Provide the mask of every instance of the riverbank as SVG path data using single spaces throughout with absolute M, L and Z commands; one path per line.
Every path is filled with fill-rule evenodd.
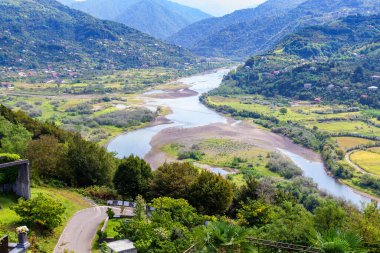
M 152 149 L 144 158 L 150 163 L 153 168 L 157 168 L 162 162 L 173 160 L 169 157 L 160 149 L 166 145 L 180 142 L 189 142 L 200 141 L 204 139 L 210 139 L 227 138 L 236 141 L 246 143 L 250 145 L 254 145 L 261 149 L 264 149 L 270 151 L 277 151 L 278 148 L 288 150 L 303 157 L 308 160 L 316 162 L 321 162 L 320 155 L 299 145 L 293 143 L 290 139 L 259 128 L 253 124 L 246 121 L 242 121 L 237 124 L 232 118 L 228 118 L 228 124 L 214 124 L 192 128 L 171 128 L 161 131 L 156 135 L 155 135 L 150 143 Z

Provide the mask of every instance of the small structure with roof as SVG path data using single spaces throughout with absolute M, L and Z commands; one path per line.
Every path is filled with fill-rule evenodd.
M 312 84 L 310 83 L 305 83 L 304 85 L 304 89 L 311 89 L 312 88 Z
M 108 253 L 137 253 L 137 250 L 134 245 L 133 242 L 127 239 L 123 240 L 120 240 L 107 243 L 107 247 Z
M 373 91 L 379 90 L 378 89 L 378 87 L 376 86 L 372 86 L 368 87 L 368 90 Z

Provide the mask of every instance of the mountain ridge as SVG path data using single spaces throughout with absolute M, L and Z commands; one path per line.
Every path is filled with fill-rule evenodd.
M 129 1 L 117 0 L 88 0 L 69 4 L 69 6 L 75 9 L 80 10 L 99 18 L 119 22 L 148 34 L 157 38 L 163 39 L 185 27 L 195 22 L 211 17 L 210 15 L 203 12 L 198 9 L 186 6 L 166 0 L 133 0 Z M 68 0 L 59 0 L 63 2 Z
M 1 0 L 0 5 L 0 28 L 4 31 L 0 36 L 0 66 L 16 66 L 34 68 L 50 64 L 57 65 L 61 64 L 91 68 L 123 68 L 147 66 L 177 66 L 187 62 L 194 62 L 194 57 L 185 50 L 178 47 L 166 44 L 127 26 L 110 21 L 103 21 L 84 13 L 65 6 L 53 0 Z
M 219 20 L 214 18 L 198 22 L 185 28 L 174 35 L 167 39 L 168 42 L 182 46 L 197 54 L 205 56 L 210 56 L 229 57 L 241 59 L 253 54 L 267 50 L 286 35 L 299 29 L 311 25 L 317 25 L 354 13 L 380 13 L 380 2 L 368 0 L 302 0 L 296 1 L 270 0 L 255 8 L 249 11 L 250 14 L 241 15 L 241 12 L 236 12 Z M 225 25 L 221 27 L 219 24 L 220 20 L 225 21 Z M 249 15 L 256 17 L 247 21 Z M 207 21 L 208 30 L 203 29 Z M 230 22 L 231 19 L 235 19 L 233 23 Z

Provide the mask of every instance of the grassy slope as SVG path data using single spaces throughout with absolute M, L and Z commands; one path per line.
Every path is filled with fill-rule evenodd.
M 32 198 L 38 194 L 41 193 L 54 199 L 58 201 L 63 204 L 67 208 L 63 216 L 63 221 L 61 225 L 52 232 L 54 233 L 47 235 L 38 235 L 39 238 L 37 243 L 39 244 L 41 248 L 47 252 L 52 252 L 66 224 L 70 218 L 78 211 L 82 209 L 86 208 L 91 205 L 87 202 L 78 194 L 69 190 L 62 189 L 48 188 L 32 188 Z M 0 206 L 3 206 L 0 210 L 1 223 L 2 223 L 6 230 L 1 232 L 7 232 L 11 238 L 12 241 L 17 241 L 16 237 L 15 228 L 20 225 L 21 225 L 19 216 L 13 211 L 8 208 L 17 203 L 17 198 L 14 196 L 0 194 Z M 30 232 L 33 234 L 33 231 Z

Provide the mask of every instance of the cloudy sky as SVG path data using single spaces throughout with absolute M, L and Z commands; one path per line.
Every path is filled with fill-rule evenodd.
M 266 0 L 170 0 L 176 2 L 200 9 L 215 16 L 221 16 L 228 13 L 232 12 L 236 10 L 245 8 L 254 7 L 261 3 L 265 1 Z

